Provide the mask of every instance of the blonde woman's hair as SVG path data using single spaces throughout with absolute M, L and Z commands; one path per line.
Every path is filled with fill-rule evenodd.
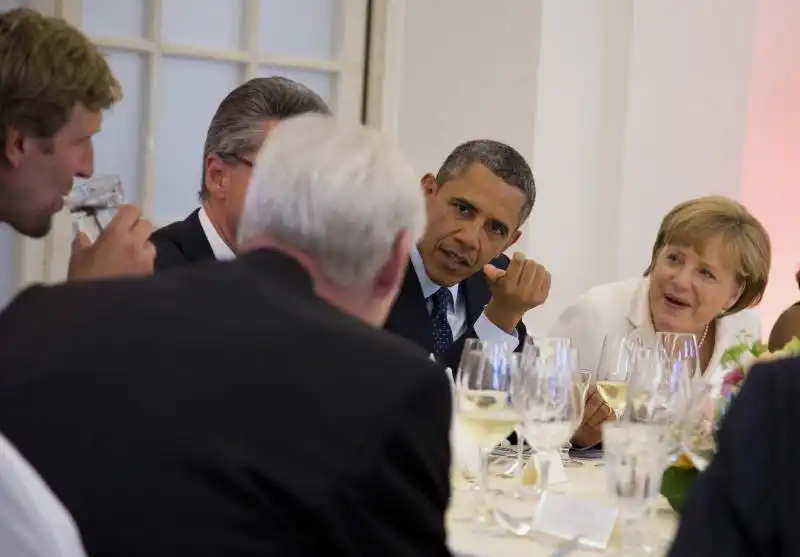
M 734 272 L 738 283 L 742 288 L 742 295 L 726 313 L 731 314 L 756 305 L 760 302 L 766 289 L 771 261 L 771 248 L 769 236 L 762 224 L 740 203 L 722 196 L 707 196 L 686 201 L 675 206 L 663 219 L 652 250 L 651 262 L 644 275 L 649 275 L 662 249 L 669 245 L 689 247 L 702 254 L 708 242 L 719 236 L 723 247 L 723 260 Z
M 102 54 L 91 41 L 78 30 L 63 20 L 45 16 L 33 10 L 23 8 L 0 13 L 0 149 L 4 149 L 7 133 L 12 128 L 42 139 L 52 138 L 69 120 L 73 110 L 79 104 L 94 112 L 109 108 L 121 99 L 122 93 L 120 85 Z

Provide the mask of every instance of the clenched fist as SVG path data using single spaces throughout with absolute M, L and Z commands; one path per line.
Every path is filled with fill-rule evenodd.
M 526 259 L 523 253 L 515 253 L 507 269 L 503 270 L 487 263 L 483 270 L 491 289 L 492 297 L 485 311 L 486 317 L 501 329 L 511 332 L 527 311 L 544 303 L 550 291 L 551 275 L 542 265 L 531 259 Z
M 93 244 L 84 233 L 78 233 L 73 243 L 68 272 L 68 280 L 75 280 L 147 275 L 153 273 L 155 256 L 155 248 L 149 240 L 153 225 L 146 219 L 142 218 L 139 208 L 132 205 L 119 206 L 118 212 L 106 228 Z

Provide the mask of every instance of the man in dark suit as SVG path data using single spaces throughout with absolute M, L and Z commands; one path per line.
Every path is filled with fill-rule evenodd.
M 449 497 L 449 442 L 451 395 L 443 367 L 427 360 L 427 352 L 380 329 L 402 280 L 412 240 L 424 228 L 424 200 L 404 157 L 374 130 L 340 124 L 326 116 L 306 115 L 290 119 L 274 130 L 258 157 L 258 170 L 248 191 L 238 235 L 241 257 L 229 262 L 209 261 L 148 278 L 34 287 L 21 294 L 0 317 L 0 428 L 42 475 L 73 515 L 91 557 L 256 557 L 296 555 L 437 557 L 446 555 L 444 516 Z M 269 177 L 282 176 L 278 186 Z
M 503 252 L 520 239 L 522 225 L 530 214 L 535 200 L 535 186 L 532 171 L 522 156 L 510 146 L 491 140 L 474 140 L 458 146 L 447 158 L 436 176 L 427 173 L 420 181 L 426 198 L 428 223 L 425 234 L 411 254 L 411 261 L 399 296 L 387 321 L 386 328 L 416 342 L 453 370 L 457 369 L 465 339 L 472 338 L 505 343 L 520 348 L 526 334 L 522 318 L 528 310 L 543 303 L 549 293 L 550 275 L 543 266 L 517 252 L 510 264 Z
M 682 510 L 680 526 L 669 555 L 676 557 L 703 557 L 712 556 L 739 557 L 787 557 L 797 555 L 800 548 L 800 531 L 797 527 L 797 518 L 800 514 L 800 490 L 796 478 L 800 463 L 800 448 L 797 442 L 796 410 L 800 387 L 800 359 L 793 358 L 755 366 L 749 373 L 718 434 L 717 452 L 708 468 L 697 477 Z
M 235 234 L 238 226 L 247 185 L 251 178 L 253 161 L 267 134 L 280 120 L 304 113 L 330 114 L 329 108 L 318 95 L 303 85 L 283 77 L 253 78 L 230 92 L 219 106 L 210 124 L 204 148 L 202 182 L 199 195 L 201 206 L 185 219 L 160 228 L 152 234 L 151 239 L 156 248 L 155 271 L 159 271 L 211 259 L 234 259 L 236 250 Z

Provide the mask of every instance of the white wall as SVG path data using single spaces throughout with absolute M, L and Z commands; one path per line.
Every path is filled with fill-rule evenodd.
M 467 139 L 485 135 L 515 146 L 532 161 L 538 189 L 537 203 L 520 247 L 552 270 L 554 279 L 550 301 L 525 319 L 534 330 L 546 330 L 565 305 L 592 285 L 641 273 L 649 260 L 654 234 L 664 214 L 678 201 L 713 193 L 745 200 L 766 223 L 764 204 L 772 206 L 775 260 L 782 262 L 784 274 L 800 260 L 789 245 L 800 236 L 796 218 L 775 219 L 790 188 L 798 192 L 800 125 L 778 126 L 781 115 L 793 122 L 800 117 L 800 32 L 800 3 L 790 0 L 499 0 L 488 11 L 485 0 L 405 0 L 403 42 L 396 44 L 403 86 L 395 105 L 400 143 L 422 172 L 436 169 L 451 148 Z M 768 174 L 778 157 L 783 165 L 780 180 Z M 797 298 L 795 285 L 792 295 L 779 303 L 785 305 Z M 770 309 L 764 324 L 770 325 L 775 309 Z M 756 202 L 756 182 L 762 200 Z M 751 193 L 742 195 L 745 182 Z M 766 133 L 767 118 L 774 122 Z M 763 188 L 775 194 L 763 196 Z

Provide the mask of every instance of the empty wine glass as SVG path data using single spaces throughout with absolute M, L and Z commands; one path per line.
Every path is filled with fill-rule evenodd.
M 656 335 L 657 348 L 662 351 L 665 357 L 671 360 L 685 361 L 691 363 L 692 374 L 692 378 L 698 377 L 703 372 L 700 368 L 699 348 L 697 340 L 694 334 L 673 332 L 658 332 Z
M 493 521 L 487 502 L 488 480 L 488 460 L 491 450 L 504 438 L 508 435 L 521 420 L 520 414 L 511 401 L 512 386 L 520 369 L 520 355 L 508 352 L 500 346 L 481 350 L 468 350 L 463 353 L 459 372 L 456 382 L 457 419 L 462 431 L 476 441 L 480 448 L 481 455 L 475 501 L 476 505 L 474 520 L 478 524 L 486 525 Z
M 701 471 L 706 469 L 716 451 L 716 434 L 722 418 L 727 410 L 731 400 L 730 395 L 723 393 L 721 384 L 704 384 L 696 387 L 694 396 L 686 415 L 682 429 L 681 444 L 683 449 L 690 458 L 695 467 Z
M 577 350 L 573 348 L 559 351 L 552 357 L 540 356 L 534 360 L 526 357 L 522 372 L 518 378 L 521 383 L 520 394 L 514 402 L 521 410 L 525 437 L 542 453 L 559 451 L 562 445 L 569 440 L 577 429 L 582 420 L 584 403 L 580 390 L 575 381 L 577 366 Z M 542 493 L 547 490 L 549 477 L 549 457 L 541 460 L 540 487 Z

